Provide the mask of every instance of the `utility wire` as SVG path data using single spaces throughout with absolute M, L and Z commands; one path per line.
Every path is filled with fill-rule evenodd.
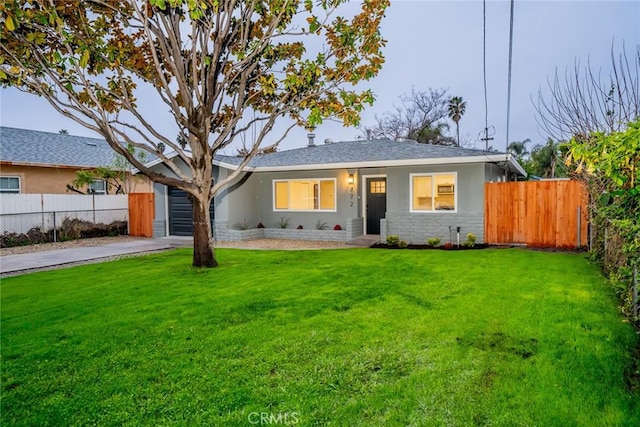
M 489 141 L 495 138 L 489 137 L 488 116 L 488 105 L 487 84 L 486 61 L 486 0 L 483 0 L 483 77 L 484 93 L 485 115 L 485 120 L 484 137 L 480 138 L 480 140 L 485 142 L 485 150 L 488 151 L 489 147 Z
M 514 8 L 514 0 L 511 0 L 510 5 L 510 22 L 509 45 L 508 75 L 507 110 L 506 135 L 506 144 L 505 148 L 507 148 L 509 144 L 509 137 L 510 115 L 511 86 L 512 66 L 512 59 L 513 37 Z
M 486 133 L 488 129 L 488 108 L 487 85 L 486 60 L 486 0 L 483 0 L 483 73 L 484 93 L 485 115 L 485 138 L 487 137 Z

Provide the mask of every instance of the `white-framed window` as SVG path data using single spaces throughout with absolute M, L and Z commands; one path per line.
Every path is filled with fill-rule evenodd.
M 2 176 L 0 179 L 0 193 L 11 194 L 17 194 L 21 193 L 21 182 L 20 177 L 16 176 Z
M 106 182 L 103 180 L 98 179 L 94 179 L 92 183 L 89 186 L 89 192 L 93 194 L 103 195 L 106 194 Z
M 448 172 L 446 173 L 422 173 L 410 174 L 411 203 L 410 212 L 457 212 L 457 172 Z
M 303 179 L 273 180 L 273 207 L 274 211 L 299 211 L 303 212 L 307 211 L 311 212 L 316 211 L 335 212 L 337 204 L 336 199 L 336 178 L 324 178 L 320 179 Z

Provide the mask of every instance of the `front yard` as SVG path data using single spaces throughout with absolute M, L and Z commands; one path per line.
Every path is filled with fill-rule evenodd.
M 580 255 L 517 250 L 441 251 L 332 250 L 322 251 L 247 251 L 226 249 L 217 251 L 222 267 L 211 271 L 191 270 L 189 249 L 1 280 L 2 425 L 250 425 L 279 424 L 356 426 L 453 425 L 640 425 L 640 392 L 630 390 L 624 379 L 632 368 L 631 353 L 639 339 L 617 313 L 615 298 L 595 268 Z

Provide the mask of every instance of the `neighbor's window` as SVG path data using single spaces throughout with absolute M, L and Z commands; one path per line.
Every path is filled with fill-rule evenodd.
M 425 212 L 434 211 L 456 211 L 456 187 L 457 175 L 454 173 L 440 173 L 436 174 L 411 174 L 412 202 L 411 211 Z
M 20 193 L 20 177 L 0 177 L 0 193 L 12 193 L 16 194 Z
M 106 183 L 104 180 L 100 180 L 96 179 L 89 185 L 89 189 L 91 193 L 96 194 L 106 194 Z
M 336 211 L 336 179 L 302 179 L 300 180 L 278 180 L 274 181 L 274 210 L 315 211 Z

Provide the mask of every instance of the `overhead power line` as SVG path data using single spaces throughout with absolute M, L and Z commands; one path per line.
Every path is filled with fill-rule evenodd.
M 487 84 L 486 61 L 486 0 L 483 0 L 483 76 L 484 92 L 485 120 L 484 137 L 479 139 L 482 141 L 485 141 L 485 150 L 488 150 L 489 145 L 489 141 L 494 139 L 489 137 L 488 120 L 488 105 Z
M 508 74 L 507 106 L 506 134 L 506 142 L 505 149 L 508 148 L 509 142 L 510 111 L 511 88 L 512 66 L 513 33 L 514 11 L 514 0 L 511 0 L 510 5 L 510 21 L 509 44 Z

